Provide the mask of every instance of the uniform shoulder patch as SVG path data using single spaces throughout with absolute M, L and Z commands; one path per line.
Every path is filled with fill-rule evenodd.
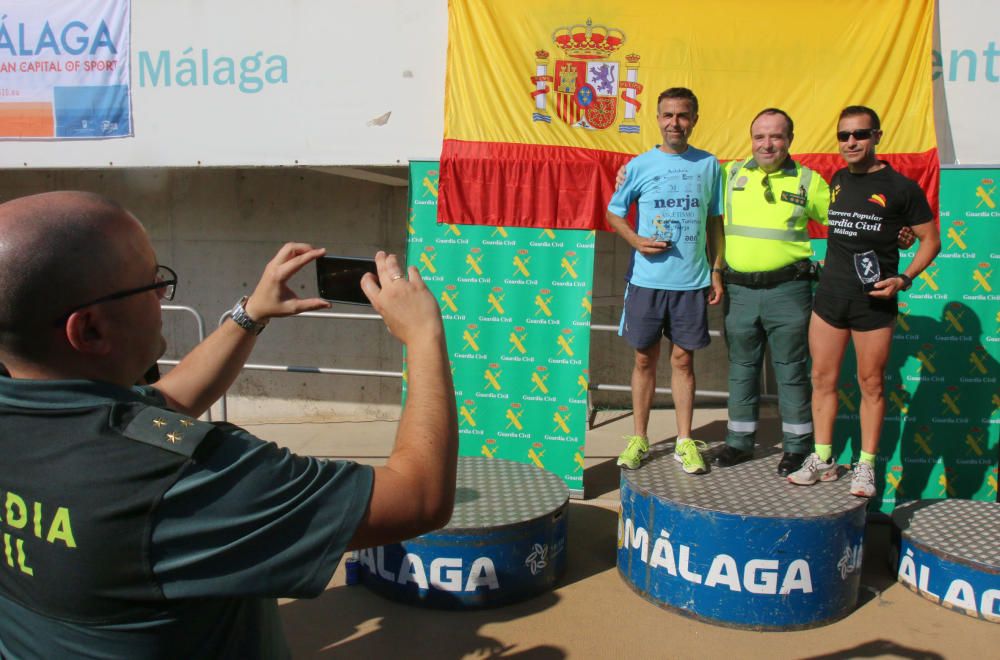
M 189 457 L 195 452 L 203 439 L 216 428 L 212 423 L 200 421 L 187 415 L 161 408 L 149 406 L 138 406 L 132 411 L 134 415 L 122 430 L 123 435 L 133 440 Z

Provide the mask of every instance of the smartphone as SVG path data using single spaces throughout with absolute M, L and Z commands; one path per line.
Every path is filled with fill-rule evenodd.
M 376 266 L 374 259 L 331 256 L 323 256 L 316 260 L 317 281 L 319 296 L 331 302 L 366 305 L 370 304 L 361 287 L 361 279 L 365 273 L 370 272 L 377 275 Z

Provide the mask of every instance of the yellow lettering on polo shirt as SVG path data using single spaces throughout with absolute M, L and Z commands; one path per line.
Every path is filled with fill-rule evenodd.
M 12 492 L 8 491 L 6 495 L 5 515 L 6 524 L 13 528 L 22 529 L 26 526 L 28 520 L 27 507 L 23 499 L 18 495 Z
M 4 533 L 3 537 L 4 553 L 7 565 L 13 569 L 15 566 L 15 553 L 16 557 L 17 568 L 23 573 L 32 577 L 34 573 L 33 568 L 28 565 L 25 551 L 23 539 L 13 537 L 8 533 Z
M 76 544 L 73 534 L 69 510 L 65 507 L 58 507 L 54 516 L 47 536 L 46 541 L 50 543 L 60 540 L 69 548 L 75 548 Z
M 24 549 L 24 539 L 17 539 L 16 544 L 18 559 L 18 568 L 24 573 L 30 576 L 33 576 L 33 570 L 26 562 L 26 555 Z
M 42 538 L 41 526 L 42 518 L 42 506 L 41 502 L 35 502 L 33 506 L 33 530 L 36 538 Z

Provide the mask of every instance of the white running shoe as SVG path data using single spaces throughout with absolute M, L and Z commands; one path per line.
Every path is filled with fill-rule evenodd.
M 799 470 L 792 473 L 787 476 L 787 480 L 791 483 L 798 485 L 812 485 L 819 481 L 831 481 L 835 480 L 839 477 L 838 464 L 833 462 L 832 458 L 828 461 L 823 461 L 816 452 L 812 452 L 805 460 Z
M 866 462 L 859 462 L 854 467 L 850 490 L 850 494 L 860 497 L 864 497 L 868 498 L 873 497 L 876 493 L 874 468 Z

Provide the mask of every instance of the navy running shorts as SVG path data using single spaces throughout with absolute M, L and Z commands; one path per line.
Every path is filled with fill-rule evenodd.
M 647 349 L 664 337 L 685 350 L 702 349 L 710 343 L 707 314 L 707 303 L 710 287 L 700 289 L 678 291 L 644 288 L 629 283 L 626 288 L 623 312 L 618 333 L 635 349 Z

